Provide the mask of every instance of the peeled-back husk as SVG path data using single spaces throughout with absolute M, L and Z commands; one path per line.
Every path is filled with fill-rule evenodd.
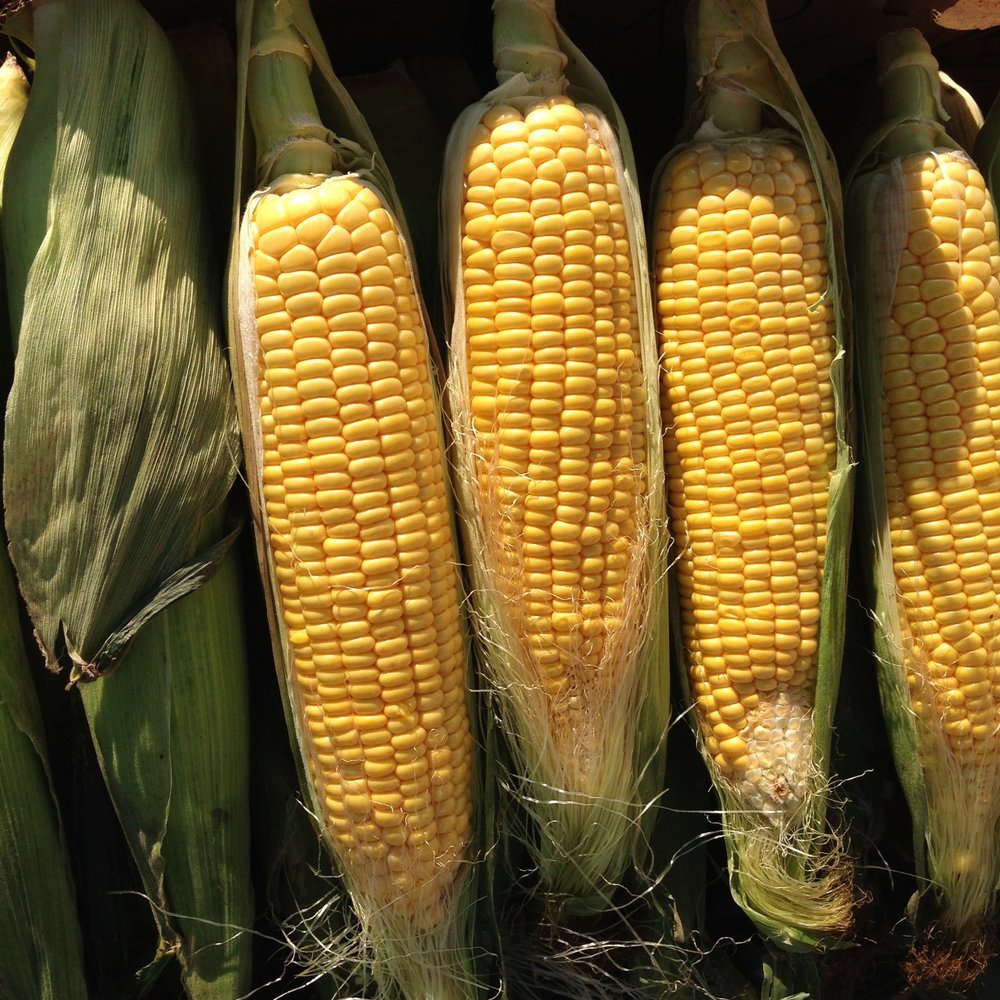
M 442 249 L 445 314 L 450 317 L 448 408 L 453 443 L 456 493 L 472 591 L 472 616 L 479 658 L 489 684 L 491 740 L 498 737 L 510 759 L 493 759 L 498 778 L 530 818 L 530 830 L 501 802 L 503 836 L 529 844 L 543 892 L 568 913 L 589 913 L 606 909 L 629 863 L 642 868 L 653 812 L 649 807 L 661 792 L 669 708 L 666 588 L 666 519 L 659 408 L 658 367 L 643 227 L 634 160 L 624 120 L 600 74 L 564 34 L 555 19 L 554 5 L 543 0 L 499 0 L 495 9 L 494 50 L 500 85 L 462 113 L 449 134 L 442 187 Z M 548 700 L 517 644 L 516 631 L 505 609 L 498 572 L 484 557 L 494 546 L 477 487 L 476 459 L 467 368 L 461 237 L 465 161 L 473 133 L 485 111 L 497 104 L 523 106 L 538 98 L 563 93 L 597 118 L 602 139 L 616 166 L 629 231 L 642 357 L 649 488 L 640 528 L 644 553 L 632 569 L 630 600 L 639 606 L 633 615 L 634 636 L 616 664 L 602 664 L 609 681 L 589 705 L 584 731 L 573 733 L 576 755 L 571 761 L 550 744 Z M 539 24 L 555 45 L 538 43 L 532 23 Z M 579 764 L 587 787 L 573 781 Z
M 38 639 L 51 666 L 72 660 L 72 679 L 92 678 L 115 666 L 140 628 L 169 603 L 200 585 L 215 570 L 232 536 L 204 547 L 198 535 L 206 514 L 220 507 L 235 477 L 239 454 L 235 418 L 214 303 L 202 290 L 217 281 L 205 232 L 198 166 L 184 85 L 169 44 L 150 16 L 128 0 L 51 0 L 35 9 L 36 84 L 5 182 L 4 237 L 17 356 L 4 442 L 4 500 L 11 555 Z
M 846 616 L 847 564 L 851 530 L 854 457 L 851 452 L 850 389 L 848 365 L 850 302 L 847 294 L 841 186 L 834 158 L 774 36 L 763 3 L 732 0 L 700 0 L 690 8 L 688 29 L 689 65 L 688 109 L 678 144 L 659 165 L 653 183 L 654 201 L 669 162 L 690 145 L 705 141 L 723 143 L 752 137 L 712 120 L 713 101 L 756 102 L 771 117 L 776 128 L 753 133 L 795 145 L 807 155 L 825 212 L 829 284 L 836 351 L 831 371 L 836 417 L 837 454 L 829 488 L 826 550 L 821 597 L 821 622 L 814 697 L 812 750 L 806 802 L 788 822 L 779 825 L 741 802 L 716 768 L 699 734 L 699 743 L 722 804 L 721 816 L 733 897 L 765 937 L 784 948 L 801 952 L 834 944 L 852 923 L 851 867 L 838 834 L 827 823 L 831 738 L 840 674 Z M 686 704 L 692 700 L 675 590 L 672 594 L 674 651 Z M 738 46 L 741 58 L 729 58 L 729 45 Z M 655 205 L 650 219 L 656 219 L 660 208 Z

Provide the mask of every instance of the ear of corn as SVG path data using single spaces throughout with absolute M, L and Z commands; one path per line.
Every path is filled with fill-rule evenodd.
M 659 793 L 669 688 L 666 650 L 665 521 L 656 390 L 656 355 L 647 285 L 644 241 L 628 136 L 604 82 L 558 28 L 552 4 L 502 0 L 494 8 L 494 57 L 501 86 L 460 116 L 449 138 L 445 167 L 442 244 L 451 324 L 449 406 L 455 442 L 458 496 L 473 589 L 474 622 L 496 716 L 513 761 L 502 783 L 519 795 L 532 823 L 528 832 L 543 892 L 572 911 L 605 908 L 628 861 L 641 858 L 641 808 Z
M 860 338 L 859 379 L 865 478 L 863 506 L 880 687 L 899 775 L 911 809 L 918 874 L 929 880 L 917 915 L 923 931 L 932 922 L 947 939 L 967 945 L 978 941 L 992 907 L 1000 866 L 997 838 L 1000 804 L 995 793 L 1000 774 L 995 630 L 1000 596 L 994 566 L 1000 559 L 996 524 L 1000 507 L 1000 464 L 995 421 L 1000 327 L 1000 258 L 995 207 L 978 168 L 944 133 L 936 64 L 919 32 L 908 30 L 884 39 L 878 55 L 884 121 L 849 189 Z
M 0 539 L 0 856 L 3 860 L 3 876 L 0 880 L 0 937 L 5 952 L 0 967 L 0 993 L 12 997 L 36 997 L 40 1000 L 85 1000 L 87 992 L 83 968 L 83 952 L 70 869 L 50 779 L 42 720 L 30 673 L 21 632 L 19 603 L 4 543 Z M 9 55 L 0 68 L 0 177 L 28 100 L 28 84 L 13 55 Z
M 222 503 L 236 473 L 238 446 L 229 383 L 210 299 L 201 291 L 214 281 L 200 217 L 197 167 L 182 81 L 168 44 L 153 20 L 124 0 L 54 0 L 34 10 L 37 83 L 5 182 L 9 211 L 4 226 L 14 336 L 18 345 L 13 387 L 8 400 L 4 458 L 4 503 L 11 553 L 21 588 L 49 663 L 71 660 L 74 678 L 93 677 L 117 662 L 138 630 L 160 609 L 202 583 L 220 562 L 223 551 L 199 549 L 200 519 Z M 118 49 L 129 52 L 130 59 L 108 59 Z
M 8 421 L 7 481 L 22 513 L 27 500 L 17 489 L 33 466 L 25 461 L 23 437 L 30 422 L 38 433 L 37 409 L 25 412 L 24 394 L 34 378 L 56 393 L 61 378 L 82 380 L 81 398 L 61 398 L 59 413 L 79 437 L 65 443 L 58 477 L 30 485 L 33 498 L 45 485 L 54 492 L 32 501 L 49 510 L 68 504 L 64 531 L 77 524 L 79 546 L 61 552 L 65 573 L 50 585 L 87 578 L 91 602 L 107 586 L 110 606 L 124 599 L 114 582 L 136 568 L 127 562 L 99 581 L 100 557 L 128 560 L 144 536 L 129 536 L 130 516 L 152 518 L 143 529 L 186 511 L 195 527 L 186 554 L 209 548 L 224 532 L 222 512 L 204 513 L 191 475 L 204 474 L 219 498 L 232 475 L 236 443 L 225 431 L 233 410 L 216 331 L 220 303 L 208 243 L 198 225 L 206 222 L 184 85 L 167 40 L 139 5 L 118 0 L 49 4 L 36 11 L 34 45 L 42 103 L 26 121 L 27 154 L 19 169 L 25 171 L 48 134 L 54 137 L 49 174 L 37 197 L 59 204 L 27 273 L 27 295 Z M 87 687 L 82 699 L 102 772 L 150 901 L 160 936 L 160 957 L 177 955 L 188 996 L 204 1000 L 237 996 L 249 990 L 253 907 L 249 873 L 246 670 L 238 583 L 232 562 L 209 585 L 173 604 L 189 587 L 170 582 L 170 606 L 139 634 L 121 671 Z M 171 460 L 160 419 L 184 421 L 193 406 L 204 410 L 193 425 L 194 442 L 175 487 L 142 469 Z M 84 297 L 79 314 L 65 310 L 53 320 L 31 290 L 58 269 L 59 288 Z M 76 229 L 86 214 L 111 248 L 81 257 Z M 104 81 L 97 105 L 78 104 L 65 81 L 91 77 Z M 72 606 L 88 613 L 63 622 L 113 622 L 102 605 L 74 605 L 75 593 L 57 606 L 60 617 Z M 131 339 L 130 349 L 143 357 L 137 398 L 126 400 L 136 371 L 119 341 Z M 147 456 L 127 436 L 145 427 L 159 450 Z M 83 671 L 112 662 L 75 649 L 74 665 Z M 57 349 L 73 359 L 54 363 L 46 379 L 39 359 Z M 26 523 L 8 505 L 8 514 L 26 547 Z M 119 384 L 102 402 L 88 393 L 116 379 Z M 21 583 L 29 593 L 33 562 L 28 558 Z M 99 319 L 90 292 L 103 292 Z M 53 133 L 47 117 L 58 112 L 60 127 Z M 124 123 L 145 118 L 136 135 Z M 160 158 L 164 147 L 172 150 L 169 166 Z M 41 635 L 48 627 L 44 618 L 35 620 Z M 98 474 L 107 480 L 86 491 Z M 38 219 L 25 208 L 20 221 Z M 108 51 L 119 55 L 108 71 Z
M 767 937 L 790 948 L 809 947 L 844 932 L 852 919 L 848 870 L 825 823 L 830 735 L 843 638 L 851 480 L 845 427 L 843 255 L 839 185 L 831 156 L 775 42 L 762 5 L 705 0 L 696 5 L 689 35 L 700 96 L 688 112 L 687 138 L 661 165 L 654 212 L 656 285 L 664 359 L 663 405 L 671 530 L 675 540 L 676 647 L 701 744 L 720 798 L 733 895 Z M 764 117 L 785 127 L 768 130 Z
M 473 746 L 467 700 L 466 647 L 431 341 L 398 203 L 371 135 L 333 74 L 306 3 L 262 1 L 244 9 L 241 103 L 252 121 L 260 188 L 250 196 L 234 246 L 232 338 L 257 540 L 279 672 L 313 815 L 337 862 L 374 955 L 376 979 L 410 998 L 466 996 L 474 990 L 468 947 L 470 926 L 468 862 L 472 837 Z

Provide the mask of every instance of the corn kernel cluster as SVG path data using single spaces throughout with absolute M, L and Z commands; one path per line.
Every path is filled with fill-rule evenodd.
M 1000 420 L 1000 251 L 994 207 L 981 174 L 963 154 L 944 152 L 908 157 L 902 163 L 907 199 L 906 235 L 883 353 L 882 427 L 893 561 L 904 637 L 904 655 L 914 712 L 933 730 L 943 725 L 946 740 L 958 761 L 974 761 L 995 748 L 1000 716 L 1000 470 L 996 441 Z
M 351 178 L 330 178 L 320 184 L 264 195 L 254 211 L 252 229 L 257 325 L 260 341 L 260 383 L 264 492 L 270 542 L 310 749 L 313 778 L 325 809 L 324 819 L 346 867 L 365 896 L 380 905 L 394 899 L 401 911 L 432 923 L 470 836 L 471 738 L 465 698 L 465 663 L 444 465 L 419 304 L 395 221 L 371 188 Z
M 636 545 L 646 495 L 646 438 L 636 302 L 625 212 L 614 166 L 593 114 L 564 97 L 533 100 L 527 107 L 495 106 L 485 113 L 474 136 L 466 164 L 462 251 L 468 375 L 477 454 L 474 472 L 496 549 L 492 556 L 516 633 L 525 646 L 536 680 L 548 696 L 553 721 L 573 729 L 603 680 L 597 667 L 615 660 L 616 647 L 632 642 L 634 610 L 629 601 L 629 575 L 641 546 Z
M 681 152 L 668 166 L 663 182 L 655 242 L 657 294 L 665 366 L 663 385 L 669 506 L 675 543 L 684 648 L 704 738 L 715 763 L 753 807 L 779 815 L 803 799 L 811 754 L 813 686 L 816 675 L 829 482 L 837 454 L 830 370 L 834 347 L 826 297 L 828 277 L 824 213 L 806 156 L 785 143 L 743 140 L 716 145 L 704 142 Z

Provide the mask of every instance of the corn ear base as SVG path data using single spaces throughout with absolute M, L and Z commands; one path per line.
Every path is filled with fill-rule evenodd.
M 419 284 L 409 235 L 396 189 L 371 131 L 332 68 L 307 0 L 273 3 L 274 10 L 298 35 L 297 51 L 305 54 L 311 91 L 319 117 L 301 121 L 297 134 L 271 148 L 255 148 L 249 120 L 248 69 L 250 59 L 262 52 L 253 42 L 254 1 L 243 0 L 238 9 L 236 191 L 229 272 L 229 335 L 237 406 L 245 447 L 245 459 L 256 548 L 287 728 L 295 751 L 299 782 L 318 835 L 331 857 L 342 881 L 347 882 L 336 844 L 322 820 L 325 810 L 311 776 L 312 749 L 295 677 L 293 651 L 283 617 L 271 555 L 262 484 L 263 455 L 258 396 L 259 343 L 254 312 L 254 289 L 250 261 L 250 219 L 261 198 L 289 181 L 274 168 L 289 146 L 303 138 L 330 146 L 337 175 L 356 180 L 379 193 L 399 228 L 400 242 L 419 298 Z M 472 955 L 473 913 L 479 883 L 472 867 L 459 875 L 450 894 L 447 918 L 435 926 L 420 928 L 390 906 L 374 908 L 353 892 L 354 917 L 339 939 L 329 943 L 315 962 L 303 955 L 312 970 L 346 983 L 353 975 L 373 975 L 381 995 L 402 1000 L 462 1000 L 478 994 L 477 973 Z M 422 302 L 419 307 L 427 338 L 434 404 L 440 413 L 437 350 Z M 321 181 L 323 177 L 298 176 L 293 182 L 300 187 Z M 470 860 L 482 839 L 474 829 Z M 303 914 L 302 926 L 309 931 L 308 915 Z M 369 961 L 370 971 L 358 964 Z
M 73 680 L 97 676 L 117 663 L 137 632 L 162 608 L 203 583 L 219 565 L 225 548 L 199 546 L 200 519 L 221 505 L 236 474 L 238 446 L 228 378 L 211 297 L 203 293 L 215 281 L 205 234 L 196 156 L 180 73 L 166 39 L 151 17 L 131 0 L 54 0 L 34 9 L 37 85 L 4 182 L 10 211 L 4 227 L 13 333 L 18 345 L 13 386 L 8 402 L 4 460 L 6 522 L 19 583 L 50 667 L 71 660 Z M 162 150 L 171 150 L 168 170 Z
M 661 792 L 669 711 L 669 683 L 666 599 L 666 516 L 658 405 L 657 356 L 635 165 L 625 123 L 600 74 L 567 37 L 555 19 L 554 4 L 532 0 L 502 0 L 495 6 L 494 55 L 500 85 L 462 113 L 449 133 L 442 186 L 441 238 L 445 315 L 450 320 L 448 410 L 453 443 L 457 506 L 472 587 L 472 616 L 479 659 L 489 684 L 491 726 L 506 752 L 493 761 L 506 794 L 516 796 L 527 817 L 527 828 L 509 799 L 496 804 L 500 828 L 507 844 L 501 855 L 509 861 L 525 843 L 537 868 L 540 888 L 562 914 L 586 914 L 606 910 L 627 866 L 643 868 L 655 810 L 649 808 Z M 497 569 L 482 557 L 494 546 L 480 501 L 474 467 L 478 450 L 472 429 L 461 240 L 465 157 L 482 115 L 497 104 L 526 105 L 539 97 L 566 94 L 595 118 L 602 143 L 611 155 L 624 202 L 637 301 L 646 405 L 642 417 L 649 445 L 643 550 L 635 590 L 637 638 L 627 654 L 622 680 L 588 708 L 578 753 L 593 759 L 590 788 L 578 788 L 569 776 L 573 762 L 563 760 L 551 745 L 548 700 L 540 684 L 531 681 L 503 595 Z
M 847 292 L 841 190 L 835 161 L 776 41 L 763 3 L 738 3 L 733 0 L 701 0 L 689 9 L 690 101 L 678 145 L 658 167 L 653 185 L 656 193 L 672 160 L 691 145 L 756 139 L 731 124 L 747 105 L 764 108 L 781 128 L 756 134 L 790 143 L 807 155 L 826 216 L 826 245 L 836 353 L 831 368 L 836 417 L 836 464 L 829 483 L 827 544 L 820 600 L 820 629 L 813 711 L 812 749 L 804 804 L 790 820 L 778 825 L 741 801 L 717 770 L 699 734 L 699 742 L 722 806 L 721 819 L 729 866 L 730 888 L 735 900 L 769 941 L 793 952 L 833 946 L 852 923 L 851 865 L 845 854 L 841 835 L 827 823 L 831 736 L 839 682 L 846 614 L 847 565 L 852 516 L 853 471 L 850 382 L 848 375 L 850 304 Z M 681 637 L 677 584 L 672 580 L 672 644 L 687 705 L 693 702 Z M 725 110 L 728 101 L 736 110 Z

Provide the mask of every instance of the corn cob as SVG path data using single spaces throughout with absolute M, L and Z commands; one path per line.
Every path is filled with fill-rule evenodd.
M 273 611 L 272 632 L 316 816 L 344 875 L 364 930 L 374 943 L 377 979 L 395 982 L 406 997 L 466 995 L 466 862 L 472 835 L 472 738 L 467 703 L 465 642 L 431 348 L 405 233 L 389 180 L 378 169 L 364 168 L 374 143 L 334 79 L 305 3 L 284 9 L 264 0 L 255 5 L 246 87 L 263 187 L 249 198 L 234 265 L 245 320 L 235 331 L 242 370 L 244 429 L 262 568 Z M 308 73 L 314 61 L 346 120 L 360 144 L 332 136 L 320 120 Z
M 12 331 L 18 348 L 4 439 L 4 506 L 11 558 L 49 666 L 72 663 L 71 679 L 93 678 L 117 663 L 138 631 L 164 606 L 200 585 L 220 563 L 226 544 L 203 550 L 198 535 L 202 517 L 222 504 L 235 477 L 238 455 L 236 420 L 215 316 L 203 291 L 213 280 L 199 217 L 197 168 L 182 82 L 168 45 L 152 19 L 129 15 L 139 8 L 125 0 L 49 0 L 33 10 L 38 69 L 24 124 L 12 151 L 6 184 L 9 207 L 3 226 Z M 122 44 L 135 54 L 136 67 L 107 62 L 118 24 Z M 84 44 L 72 32 L 82 22 L 99 44 Z M 94 254 L 81 254 L 78 248 L 93 245 Z
M 19 603 L 4 543 L 0 540 L 0 854 L 4 872 L 0 884 L 0 939 L 5 943 L 0 960 L 0 994 L 11 997 L 36 997 L 40 1000 L 83 1000 L 87 997 L 80 926 L 77 921 L 72 880 L 50 778 L 42 722 L 21 633 Z M 0 67 L 0 178 L 28 100 L 28 84 L 12 53 Z
M 675 635 L 705 756 L 721 798 L 735 896 L 768 935 L 785 944 L 812 942 L 845 931 L 851 904 L 836 860 L 823 846 L 827 751 L 843 621 L 846 478 L 841 378 L 835 359 L 843 336 L 836 256 L 839 246 L 836 179 L 808 110 L 794 89 L 776 99 L 774 83 L 780 74 L 794 88 L 761 6 L 703 2 L 697 5 L 693 42 L 700 59 L 702 103 L 692 110 L 691 140 L 673 152 L 662 166 L 656 194 L 654 260 L 664 368 L 662 398 L 671 531 L 677 547 L 674 578 L 680 627 Z M 798 133 L 768 129 L 762 117 L 775 111 L 797 123 Z
M 600 78 L 557 29 L 553 4 L 503 0 L 495 5 L 494 49 L 501 87 L 462 114 L 452 131 L 446 156 L 444 222 L 453 317 L 450 404 L 455 432 L 460 499 L 474 588 L 475 621 L 503 732 L 514 756 L 513 786 L 520 789 L 533 820 L 542 890 L 577 908 L 603 908 L 633 849 L 643 773 L 659 745 L 666 727 L 665 591 L 661 586 L 664 523 L 654 375 L 655 354 L 646 288 L 643 241 L 624 130 L 612 126 L 602 107 L 615 108 Z M 563 69 L 569 50 L 595 104 L 568 97 Z
M 1000 585 L 994 565 L 1000 563 L 1000 454 L 996 434 L 1000 321 L 1000 259 L 995 206 L 977 166 L 944 134 L 936 63 L 919 32 L 909 30 L 884 38 L 879 50 L 880 95 L 886 123 L 877 133 L 850 190 L 859 322 L 867 349 L 859 359 L 864 440 L 866 543 L 873 558 L 871 597 L 882 698 L 900 776 L 912 812 L 918 874 L 930 881 L 916 914 L 921 932 L 934 923 L 944 939 L 978 951 L 983 922 L 992 910 L 1000 863 L 997 843 L 1000 699 L 995 683 L 996 621 L 1000 605 Z

